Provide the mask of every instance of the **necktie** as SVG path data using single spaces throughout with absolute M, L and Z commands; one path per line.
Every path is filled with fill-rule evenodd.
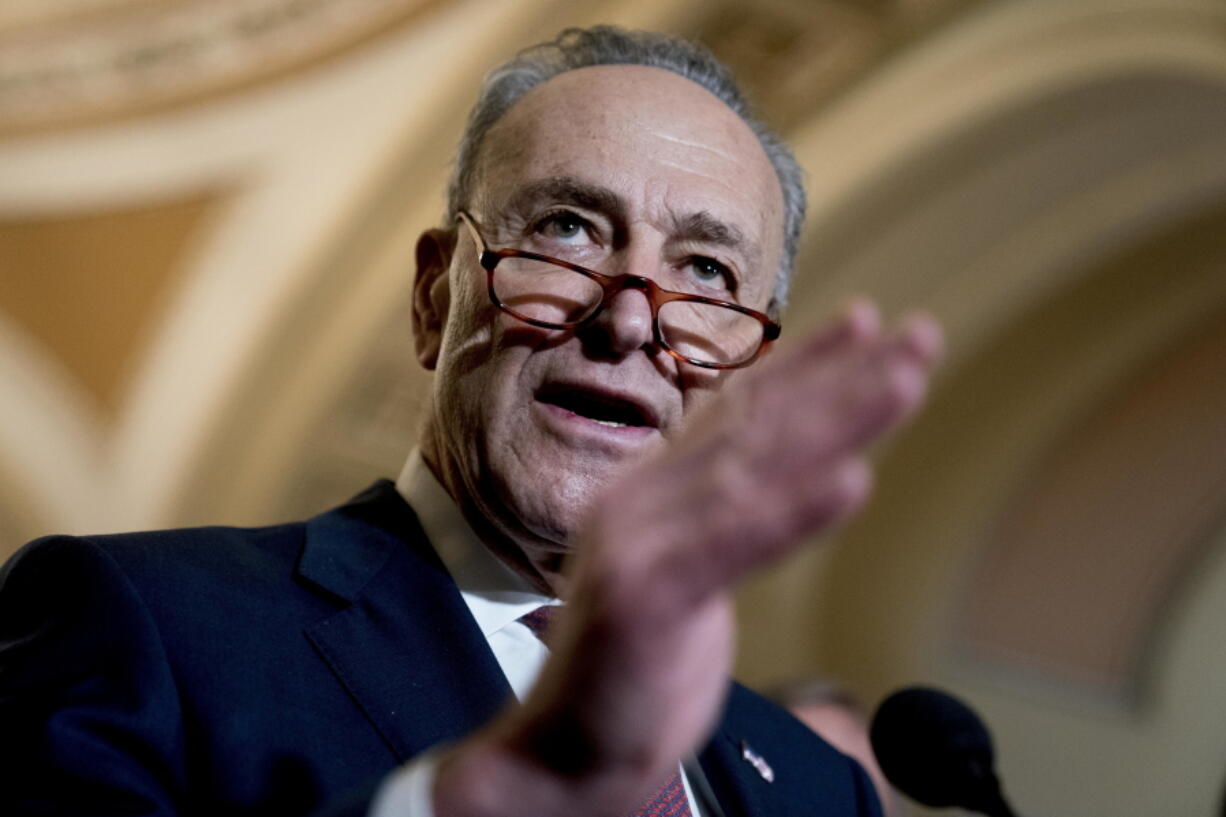
M 668 781 L 637 810 L 631 813 L 628 817 L 693 817 L 679 771 L 674 773 Z M 549 630 L 553 616 L 559 609 L 555 606 L 541 606 L 523 616 L 518 620 L 529 628 L 536 637 L 548 646 L 549 642 Z
M 549 645 L 549 629 L 553 617 L 558 607 L 545 605 L 537 608 L 519 618 L 520 623 L 524 624 L 542 643 Z

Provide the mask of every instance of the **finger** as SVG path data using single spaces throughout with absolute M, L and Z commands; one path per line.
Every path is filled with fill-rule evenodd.
M 798 473 L 783 469 L 747 488 L 742 480 L 733 489 L 722 493 L 722 501 L 704 505 L 704 513 L 691 521 L 692 535 L 676 541 L 683 545 L 662 554 L 654 575 L 671 578 L 675 602 L 686 605 L 700 604 L 708 594 L 727 588 L 752 571 L 794 552 L 810 535 L 831 530 L 859 511 L 869 499 L 873 484 L 871 467 L 862 456 L 850 457 L 820 472 Z
M 867 342 L 841 351 L 838 356 L 817 361 L 806 368 L 776 379 L 769 387 L 776 390 L 755 400 L 759 412 L 754 426 L 761 432 L 752 440 L 759 450 L 770 450 L 769 455 L 816 465 L 826 460 L 835 460 L 866 446 L 918 406 L 926 389 L 928 370 L 910 347 L 910 339 L 894 337 Z
M 944 351 L 944 339 L 941 327 L 934 317 L 926 313 L 915 313 L 906 317 L 900 325 L 897 335 L 900 345 L 918 361 L 931 368 L 940 360 Z
M 759 371 L 768 371 L 804 366 L 806 360 L 817 359 L 841 347 L 864 342 L 879 337 L 881 330 L 881 320 L 878 307 L 871 300 L 861 297 L 855 297 L 848 301 L 833 320 L 816 330 L 811 332 L 799 343 L 770 360 L 770 365 L 760 367 Z
M 916 313 L 907 317 L 893 333 L 863 340 L 858 348 L 858 355 L 848 354 L 834 377 L 822 377 L 819 369 L 807 385 L 819 401 L 823 391 L 838 398 L 828 403 L 837 411 L 829 416 L 836 429 L 844 425 L 849 433 L 844 440 L 844 451 L 865 445 L 911 416 L 924 400 L 931 374 L 943 352 L 943 338 L 940 326 L 930 315 Z
M 772 483 L 764 487 L 770 496 L 782 496 L 790 490 L 793 496 L 762 513 L 759 521 L 752 526 L 764 539 L 774 540 L 776 544 L 763 554 L 764 558 L 772 560 L 790 551 L 802 538 L 819 530 L 826 531 L 846 521 L 864 506 L 872 492 L 873 478 L 871 466 L 863 456 L 849 456 L 822 473 L 794 474 L 778 473 Z M 761 507 L 764 497 L 748 503 Z
M 883 410 L 884 431 L 913 415 L 925 399 L 932 374 L 943 352 L 943 337 L 939 324 L 929 316 L 918 314 L 909 317 L 894 335 L 883 341 L 880 354 L 883 379 L 881 390 Z
M 843 308 L 841 320 L 847 324 L 853 337 L 861 339 L 879 336 L 881 329 L 881 319 L 879 307 L 872 301 L 862 296 L 855 296 L 848 301 L 847 305 Z

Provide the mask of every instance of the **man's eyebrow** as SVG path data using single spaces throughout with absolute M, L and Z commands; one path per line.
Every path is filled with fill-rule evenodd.
M 512 208 L 521 208 L 545 202 L 563 203 L 607 213 L 622 213 L 626 209 L 620 196 L 607 188 L 581 181 L 571 176 L 545 178 L 529 182 L 515 192 L 509 202 Z
M 745 235 L 737 226 L 721 221 L 706 211 L 701 211 L 674 218 L 674 231 L 678 239 L 716 245 L 746 252 L 752 252 L 757 248 L 746 239 Z
M 612 215 L 624 216 L 626 208 L 623 198 L 608 188 L 569 176 L 558 176 L 534 180 L 526 183 L 515 191 L 508 202 L 509 210 L 524 210 L 545 203 L 568 204 Z M 720 246 L 751 256 L 758 252 L 758 244 L 749 240 L 739 227 L 720 220 L 707 211 L 703 210 L 684 215 L 673 216 L 673 239 Z

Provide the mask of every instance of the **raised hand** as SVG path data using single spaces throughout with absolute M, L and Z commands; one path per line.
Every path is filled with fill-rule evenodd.
M 791 552 L 807 537 L 842 521 L 864 503 L 872 487 L 866 448 L 911 415 L 922 401 L 929 375 L 940 355 L 941 333 L 933 320 L 917 316 L 886 332 L 873 305 L 857 301 L 832 325 L 746 371 L 658 455 L 623 474 L 592 509 L 577 545 L 579 555 L 551 660 L 529 699 L 459 746 L 440 770 L 435 789 L 439 815 L 618 815 L 629 811 L 703 741 L 719 710 L 732 658 L 733 626 L 731 590 L 749 572 Z

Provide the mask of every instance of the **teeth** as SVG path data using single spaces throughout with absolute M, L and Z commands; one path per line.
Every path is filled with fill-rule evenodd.
M 626 427 L 627 424 L 614 421 L 610 421 L 593 418 L 592 417 L 593 421 L 605 426 L 612 427 Z

